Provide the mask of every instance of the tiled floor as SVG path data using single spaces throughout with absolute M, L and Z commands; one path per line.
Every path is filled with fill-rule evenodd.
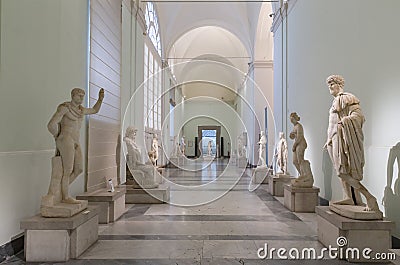
M 181 207 L 167 204 L 139 205 L 127 205 L 127 211 L 115 224 L 105 225 L 100 225 L 98 241 L 76 260 L 67 262 L 67 264 L 149 264 L 153 265 L 174 264 L 202 264 L 206 265 L 245 264 L 305 264 L 309 265 L 320 264 L 349 264 L 343 261 L 325 259 L 321 260 L 288 260 L 270 259 L 262 260 L 257 257 L 257 250 L 267 243 L 269 248 L 296 248 L 300 250 L 306 247 L 314 247 L 317 251 L 323 247 L 317 240 L 316 214 L 296 214 L 289 211 L 275 198 L 268 194 L 266 185 L 262 185 L 253 192 L 249 192 L 250 172 L 248 168 L 242 178 L 235 168 L 226 170 L 226 176 L 214 185 L 210 185 L 208 189 L 189 192 L 172 189 L 171 196 L 184 192 L 184 196 L 200 197 L 209 192 L 221 192 L 233 186 L 235 187 L 218 199 L 203 205 L 188 207 Z M 220 161 L 212 164 L 210 169 L 206 168 L 200 171 L 192 171 L 188 172 L 177 169 L 166 169 L 167 178 L 177 184 L 187 186 L 203 185 L 215 180 L 225 169 L 225 163 Z M 10 264 L 23 264 L 21 254 L 6 262 Z

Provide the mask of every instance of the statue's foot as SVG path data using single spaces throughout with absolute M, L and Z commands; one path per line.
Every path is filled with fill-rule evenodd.
M 350 198 L 346 198 L 348 199 L 344 199 L 339 201 L 332 202 L 332 204 L 341 205 L 354 205 L 354 203 L 352 199 Z
M 375 198 L 376 197 L 372 197 L 368 199 L 367 200 L 367 205 L 364 210 L 365 211 L 380 211 L 378 206 L 377 201 Z
M 78 200 L 74 199 L 70 197 L 65 198 L 67 199 L 62 200 L 63 203 L 74 204 L 79 204 L 82 203 Z

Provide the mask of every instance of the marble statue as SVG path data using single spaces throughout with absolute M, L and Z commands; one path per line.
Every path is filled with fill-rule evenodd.
M 99 90 L 98 99 L 93 108 L 86 108 L 82 106 L 85 95 L 85 90 L 78 88 L 74 88 L 71 92 L 71 101 L 60 104 L 47 125 L 49 132 L 53 135 L 56 145 L 56 155 L 52 159 L 52 174 L 49 189 L 47 195 L 42 197 L 41 206 L 41 215 L 47 217 L 68 217 L 86 208 L 87 201 L 76 200 L 69 196 L 69 185 L 83 172 L 83 161 L 81 148 L 79 140 L 81 124 L 85 115 L 95 114 L 99 112 L 104 96 L 104 89 Z M 69 206 L 65 204 L 75 204 L 75 206 Z
M 261 136 L 259 142 L 258 141 L 259 147 L 259 165 L 256 167 L 262 168 L 266 168 L 267 166 L 265 159 L 266 153 L 266 149 L 267 139 L 265 135 L 264 131 L 261 131 Z
M 287 146 L 287 142 L 285 138 L 285 136 L 283 132 L 280 132 L 279 135 L 280 140 L 279 141 L 277 145 L 277 150 L 276 155 L 277 159 L 276 163 L 278 168 L 279 166 L 279 171 L 277 171 L 277 175 L 278 174 L 288 175 L 287 167 L 288 153 Z
M 327 140 L 324 146 L 328 151 L 337 174 L 341 180 L 345 199 L 331 203 L 335 205 L 341 205 L 364 206 L 361 197 L 361 193 L 366 197 L 367 205 L 363 211 L 374 212 L 381 216 L 383 216 L 379 209 L 376 198 L 360 183 L 363 178 L 364 156 L 363 142 L 364 138 L 362 129 L 365 119 L 361 109 L 359 99 L 352 94 L 343 91 L 344 83 L 344 78 L 339 75 L 330 75 L 326 81 L 330 93 L 334 98 L 329 113 L 329 121 L 327 133 Z M 351 208 L 356 210 L 356 207 Z
M 137 129 L 131 126 L 126 129 L 124 140 L 126 144 L 128 153 L 127 156 L 127 161 L 128 167 L 131 172 L 134 179 L 133 186 L 135 188 L 157 188 L 158 185 L 155 181 L 155 169 L 153 165 L 147 165 L 142 162 L 141 150 L 139 146 L 137 145 L 136 140 Z
M 207 148 L 208 152 L 207 156 L 212 156 L 212 141 L 209 141 L 208 144 Z
M 307 147 L 307 143 L 304 137 L 304 133 L 303 126 L 299 123 L 300 117 L 296 114 L 298 113 L 294 112 L 290 114 L 290 120 L 294 126 L 293 130 L 290 134 L 290 139 L 294 140 L 294 143 L 292 148 L 293 156 L 293 163 L 297 170 L 300 176 L 301 174 L 300 166 L 304 159 L 304 154 Z
M 237 154 L 238 158 L 243 158 L 241 157 L 247 158 L 246 148 L 243 144 L 243 136 L 241 135 L 239 136 L 238 137 L 238 145 Z
M 180 148 L 182 156 L 185 156 L 186 143 L 185 142 L 185 136 L 182 136 L 181 140 L 180 141 Z
M 170 158 L 177 158 L 181 154 L 180 150 L 177 136 L 174 136 L 173 141 L 173 148 L 171 154 L 170 153 Z
M 156 166 L 159 155 L 159 152 L 158 147 L 159 149 L 158 139 L 156 134 L 153 134 L 152 144 L 151 146 L 151 150 L 148 154 L 151 162 L 154 166 Z
M 290 120 L 294 126 L 292 131 L 290 134 L 290 138 L 295 141 L 292 148 L 293 154 L 293 163 L 297 170 L 299 175 L 297 179 L 291 180 L 292 186 L 297 187 L 309 188 L 313 187 L 314 180 L 309 161 L 304 159 L 304 154 L 307 147 L 307 143 L 304 136 L 304 132 L 303 127 L 299 122 L 300 118 L 296 112 L 290 113 Z

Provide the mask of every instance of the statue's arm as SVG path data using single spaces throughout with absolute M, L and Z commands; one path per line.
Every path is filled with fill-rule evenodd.
M 91 108 L 83 108 L 83 114 L 86 115 L 95 114 L 99 112 L 102 102 L 104 98 L 104 90 L 102 87 L 99 92 L 99 96 L 97 101 L 93 107 Z
M 56 138 L 59 134 L 59 124 L 64 116 L 68 110 L 68 108 L 62 104 L 58 106 L 57 110 L 50 120 L 47 126 L 48 129 L 51 134 Z

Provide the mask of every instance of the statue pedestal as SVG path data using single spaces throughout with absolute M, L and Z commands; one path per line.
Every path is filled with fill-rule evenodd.
M 114 192 L 109 192 L 105 189 L 102 189 L 91 192 L 87 192 L 77 197 L 79 199 L 88 200 L 90 205 L 94 205 L 99 207 L 99 224 L 107 224 L 111 222 L 114 222 L 125 213 L 125 197 L 126 191 L 125 187 L 117 187 Z
M 246 168 L 247 166 L 247 162 L 248 164 L 247 158 L 243 157 L 241 157 L 237 159 L 237 166 L 240 168 Z
M 284 185 L 284 206 L 293 212 L 311 212 L 309 213 L 315 212 L 315 208 L 318 204 L 318 196 L 320 189 L 316 187 L 309 188 L 295 187 L 291 185 Z
M 355 220 L 341 216 L 331 211 L 328 206 L 317 206 L 316 208 L 318 227 L 318 240 L 326 247 L 332 246 L 334 248 L 338 247 L 337 241 L 338 237 L 345 237 L 347 241 L 346 244 L 341 244 L 343 256 L 339 258 L 352 262 L 388 262 L 388 260 L 383 260 L 373 259 L 376 253 L 388 253 L 391 246 L 391 231 L 395 226 L 394 222 L 383 220 Z M 370 248 L 373 252 L 367 253 L 372 259 L 366 259 L 362 253 L 365 248 Z M 353 256 L 351 250 L 355 248 L 359 249 L 359 259 Z M 336 253 L 340 254 L 340 249 Z
M 27 262 L 64 262 L 78 257 L 98 239 L 98 208 L 94 206 L 89 206 L 87 210 L 72 217 L 64 218 L 47 218 L 37 215 L 21 221 L 20 227 L 25 230 L 25 258 Z
M 163 168 L 157 168 L 156 167 L 157 171 L 155 175 L 155 182 L 159 184 L 162 184 L 164 181 L 163 175 L 165 174 L 165 169 Z
M 204 161 L 213 161 L 215 158 L 215 156 L 211 155 L 204 155 L 203 158 Z
M 263 183 L 264 184 L 268 184 L 268 172 L 271 170 L 267 167 L 265 168 L 256 168 L 253 170 L 252 179 L 251 178 L 253 184 L 259 184 Z
M 168 186 L 164 185 L 159 185 L 159 187 L 152 189 L 141 189 L 133 188 L 132 186 L 126 185 L 126 194 L 125 199 L 126 203 L 131 204 L 136 204 L 140 203 L 147 204 L 160 204 L 169 202 L 170 196 L 170 189 Z
M 279 197 L 283 197 L 284 195 L 284 191 L 283 186 L 286 184 L 290 184 L 291 180 L 296 178 L 289 175 L 270 175 L 268 178 L 269 192 L 271 195 Z
M 181 157 L 181 156 L 179 157 L 171 157 L 169 160 L 170 164 L 171 163 L 173 167 L 180 167 L 184 165 L 185 163 L 185 157 Z

